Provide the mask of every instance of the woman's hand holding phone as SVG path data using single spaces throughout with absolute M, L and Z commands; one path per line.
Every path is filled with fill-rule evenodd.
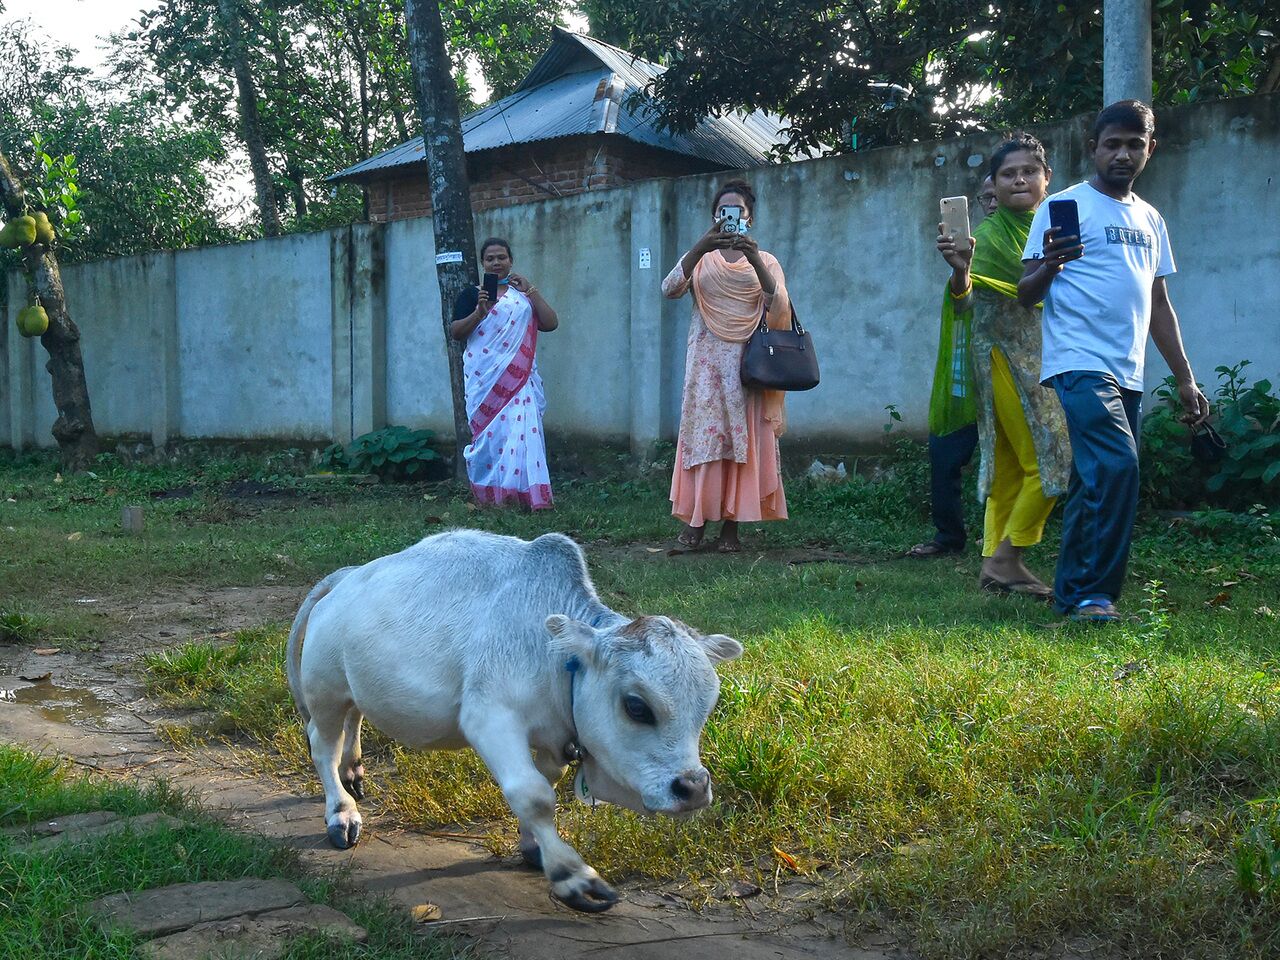
M 968 272 L 972 262 L 976 240 L 969 236 L 967 248 L 957 243 L 954 235 L 947 232 L 946 225 L 940 222 L 938 226 L 937 249 L 950 267 L 957 271 Z
M 726 221 L 725 217 L 716 220 L 714 224 L 699 241 L 700 255 L 715 249 L 727 249 L 732 246 L 738 235 L 723 232 L 723 227 Z

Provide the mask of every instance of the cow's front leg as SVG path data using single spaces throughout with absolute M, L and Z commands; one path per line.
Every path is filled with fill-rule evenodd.
M 520 821 L 523 837 L 526 832 L 539 852 L 543 871 L 550 882 L 553 895 L 574 909 L 590 912 L 605 911 L 617 901 L 618 895 L 558 834 L 555 824 L 555 792 L 547 777 L 533 761 L 522 720 L 511 711 L 487 710 L 465 711 L 460 723 L 468 741 L 480 756 L 501 788 L 509 805 Z
M 554 789 L 564 774 L 566 767 L 556 753 L 542 749 L 534 749 L 534 765 Z M 540 871 L 543 867 L 541 853 L 531 827 L 521 820 L 519 826 L 519 850 L 526 863 Z

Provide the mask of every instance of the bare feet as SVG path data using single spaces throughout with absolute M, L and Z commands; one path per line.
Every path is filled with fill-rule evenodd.
M 722 553 L 736 553 L 741 551 L 741 545 L 738 534 L 738 523 L 734 521 L 725 521 L 722 526 L 719 538 L 716 542 L 716 549 Z

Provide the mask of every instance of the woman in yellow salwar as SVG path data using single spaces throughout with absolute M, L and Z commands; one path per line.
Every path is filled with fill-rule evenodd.
M 1023 272 L 1021 258 L 1035 210 L 1045 198 L 1051 173 L 1042 144 L 1030 135 L 1018 134 L 1001 144 L 991 158 L 990 171 L 999 207 L 978 226 L 967 250 L 960 249 L 939 224 L 938 250 L 953 270 L 943 301 L 944 327 L 949 315 L 972 310 L 971 345 L 978 418 L 980 455 L 979 498 L 986 502 L 980 586 L 988 590 L 1052 599 L 1052 590 L 1024 564 L 1024 549 L 1039 543 L 1057 497 L 1066 492 L 1072 459 L 1064 417 L 1055 392 L 1040 385 L 1041 343 L 1040 307 L 1028 310 L 1017 303 L 1017 283 Z

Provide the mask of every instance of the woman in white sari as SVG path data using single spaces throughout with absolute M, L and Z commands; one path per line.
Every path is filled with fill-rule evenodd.
M 510 272 L 513 262 L 510 245 L 502 238 L 489 238 L 480 249 L 483 271 L 499 277 L 497 299 L 491 303 L 482 287 L 464 290 L 455 304 L 450 336 L 466 342 L 464 353 L 464 381 L 467 409 L 473 439 L 463 452 L 472 491 L 478 503 L 497 505 L 516 503 L 535 510 L 553 506 L 542 425 L 545 397 L 535 358 L 538 333 L 557 329 L 558 316 L 526 278 Z

